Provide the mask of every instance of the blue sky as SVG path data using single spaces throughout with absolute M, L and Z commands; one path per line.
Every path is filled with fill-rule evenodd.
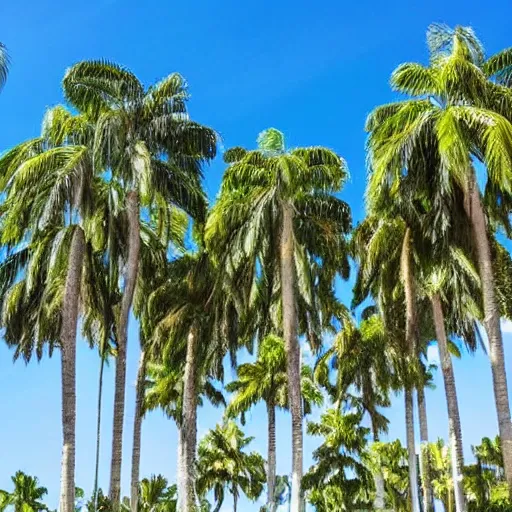
M 365 212 L 362 199 L 365 181 L 364 119 L 373 106 L 394 99 L 387 82 L 391 71 L 402 61 L 426 59 L 425 30 L 432 21 L 473 26 L 490 53 L 512 44 L 510 33 L 510 3 L 505 0 L 472 1 L 446 0 L 384 2 L 373 0 L 354 2 L 289 0 L 173 2 L 169 0 L 95 0 L 71 2 L 60 0 L 0 1 L 0 40 L 9 47 L 13 63 L 8 83 L 0 95 L 0 151 L 38 134 L 44 109 L 62 101 L 60 84 L 65 68 L 79 60 L 108 58 L 130 67 L 147 85 L 176 70 L 189 81 L 191 94 L 190 111 L 194 118 L 217 129 L 222 136 L 224 146 L 253 146 L 258 132 L 272 125 L 284 131 L 290 146 L 321 144 L 333 148 L 347 160 L 352 176 L 342 195 L 350 204 L 356 221 Z M 9 487 L 9 476 L 19 469 L 38 476 L 49 491 L 49 505 L 57 507 L 60 463 L 60 367 L 58 357 L 25 367 L 22 363 L 12 364 L 10 352 L 0 343 L 0 409 L 2 413 L 0 454 L 0 488 Z M 496 425 L 488 360 L 481 354 L 455 363 L 466 451 L 484 435 L 495 435 Z M 77 483 L 90 492 L 93 477 L 98 359 L 82 340 L 78 352 Z M 155 412 L 144 422 L 141 474 L 162 473 L 173 481 L 175 472 L 176 436 L 174 425 Z M 129 490 L 129 463 L 138 341 L 133 322 L 129 342 L 128 381 L 123 482 L 125 494 Z M 101 474 L 101 487 L 108 488 L 113 386 L 113 367 L 106 374 Z M 431 437 L 446 436 L 447 424 L 442 383 L 436 376 L 437 389 L 427 393 Z M 289 417 L 278 416 L 278 472 L 289 472 Z M 256 408 L 245 430 L 257 438 L 253 447 L 266 453 L 264 408 Z M 391 421 L 390 438 L 404 437 L 402 401 L 397 399 L 388 414 Z M 211 199 L 215 197 L 224 167 L 219 159 L 207 171 L 206 186 Z M 199 415 L 199 434 L 203 434 L 221 415 L 207 407 Z M 512 338 L 512 328 L 505 335 L 508 373 L 512 373 L 509 344 Z M 340 284 L 339 292 L 344 301 L 349 298 L 350 285 Z M 306 440 L 306 453 L 314 446 L 313 440 Z

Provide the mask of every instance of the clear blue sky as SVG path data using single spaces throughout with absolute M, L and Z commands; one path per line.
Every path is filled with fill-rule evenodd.
M 0 1 L 0 40 L 8 46 L 13 60 L 8 84 L 0 96 L 0 152 L 38 133 L 44 109 L 62 101 L 60 84 L 65 68 L 82 59 L 110 59 L 129 66 L 147 85 L 176 70 L 189 80 L 191 95 L 190 110 L 194 118 L 219 130 L 226 146 L 252 146 L 259 131 L 273 125 L 285 132 L 289 146 L 322 144 L 334 149 L 347 159 L 352 174 L 343 196 L 351 205 L 356 220 L 362 217 L 365 178 L 364 119 L 373 106 L 393 99 L 387 82 L 392 69 L 405 60 L 426 60 L 425 30 L 432 21 L 473 25 L 490 53 L 512 44 L 509 20 L 511 13 L 509 1 L 435 0 L 421 2 L 364 0 L 359 2 L 287 0 L 248 2 L 239 0 L 174 2 L 170 0 L 95 0 L 72 2 L 42 0 Z M 49 491 L 49 505 L 57 508 L 60 464 L 60 367 L 58 357 L 38 363 L 12 365 L 10 352 L 0 344 L 0 409 L 2 413 L 0 444 L 0 488 L 9 487 L 9 476 L 19 469 L 38 476 Z M 496 423 L 488 361 L 481 355 L 455 363 L 466 451 L 484 435 L 495 435 Z M 93 476 L 98 358 L 81 340 L 78 354 L 77 483 L 90 493 Z M 173 481 L 175 472 L 176 436 L 174 425 L 155 412 L 143 425 L 141 474 L 162 473 Z M 130 451 L 138 341 L 133 323 L 129 341 L 128 382 L 123 480 L 124 493 L 128 493 Z M 108 488 L 113 386 L 113 372 L 110 368 L 106 376 L 101 474 L 101 487 Z M 447 424 L 442 385 L 437 377 L 438 389 L 427 393 L 431 437 L 446 436 Z M 289 472 L 289 418 L 280 415 L 278 425 L 279 473 Z M 252 415 L 246 431 L 258 437 L 254 447 L 266 453 L 264 409 L 258 407 Z M 224 168 L 218 159 L 207 171 L 207 191 L 214 199 Z M 390 437 L 403 437 L 403 411 L 399 400 L 387 414 L 392 419 Z M 199 434 L 215 423 L 221 413 L 205 409 L 199 414 Z M 512 376 L 509 346 L 512 334 L 506 334 L 507 369 Z M 340 285 L 340 296 L 347 300 L 350 286 Z M 306 453 L 315 443 L 306 439 Z

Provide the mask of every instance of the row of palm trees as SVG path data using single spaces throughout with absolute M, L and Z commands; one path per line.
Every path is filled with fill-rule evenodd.
M 137 317 L 141 344 L 134 423 L 130 502 L 137 511 L 142 417 L 146 410 L 161 406 L 176 423 L 179 431 L 178 510 L 190 512 L 196 507 L 197 408 L 202 397 L 222 403 L 214 380 L 222 380 L 226 354 L 235 367 L 238 348 L 258 346 L 257 362 L 239 366 L 238 380 L 227 387 L 236 396 L 227 413 L 237 418 L 258 400 L 265 401 L 269 418 L 268 505 L 272 511 L 275 477 L 275 408 L 284 407 L 290 410 L 292 426 L 291 511 L 298 512 L 303 508 L 303 419 L 310 405 L 321 402 L 313 382 L 322 384 L 334 405 L 332 422 L 339 421 L 344 406 L 356 407 L 369 417 L 375 443 L 388 424 L 380 409 L 389 405 L 390 392 L 404 389 L 410 493 L 413 512 L 419 511 L 414 420 L 414 391 L 419 412 L 422 495 L 425 512 L 433 508 L 425 392 L 430 377 L 425 355 L 427 344 L 435 338 L 439 348 L 447 402 L 456 512 L 466 511 L 462 480 L 463 458 L 461 428 L 451 353 L 457 350 L 449 337 L 461 339 L 473 351 L 480 340 L 479 323 L 487 333 L 505 477 L 512 490 L 512 429 L 500 318 L 511 316 L 512 261 L 497 232 L 512 233 L 509 216 L 512 187 L 512 51 L 506 50 L 486 59 L 480 43 L 470 28 L 432 25 L 428 32 L 430 64 L 402 64 L 391 76 L 392 87 L 409 99 L 376 108 L 367 119 L 368 155 L 367 217 L 352 232 L 350 207 L 337 196 L 349 174 L 343 158 L 325 147 L 287 148 L 282 133 L 272 128 L 260 134 L 256 151 L 237 147 L 223 153 L 227 166 L 216 202 L 209 208 L 201 183 L 204 164 L 216 157 L 217 133 L 191 120 L 187 112 L 188 91 L 183 78 L 175 73 L 146 89 L 131 71 L 108 61 L 84 61 L 69 68 L 63 80 L 63 93 L 71 109 L 60 105 L 46 112 L 41 136 L 12 148 L 0 158 L 0 191 L 3 198 L 0 237 L 6 255 L 0 267 L 0 321 L 5 340 L 26 362 L 58 347 L 62 362 L 62 414 L 63 440 L 60 510 L 73 512 L 75 494 L 76 343 L 78 326 L 100 353 L 100 411 L 104 360 L 112 354 L 116 360 L 112 450 L 109 497 L 116 507 L 120 502 L 128 322 L 131 312 Z M 359 268 L 352 307 L 370 303 L 359 326 L 335 295 L 336 278 L 348 279 L 351 256 Z M 314 372 L 302 367 L 300 342 L 303 338 L 319 356 Z M 377 467 L 373 474 L 376 509 L 384 509 L 383 478 Z M 0 47 L 0 81 L 5 79 L 8 60 Z M 324 333 L 337 334 L 330 349 L 322 351 Z

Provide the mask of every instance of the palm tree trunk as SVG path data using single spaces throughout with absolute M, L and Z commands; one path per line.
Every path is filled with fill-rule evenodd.
M 423 490 L 423 512 L 434 512 L 434 502 L 432 485 L 431 480 L 431 468 L 430 459 L 428 451 L 428 442 L 429 442 L 427 413 L 424 386 L 418 386 L 417 391 L 417 397 L 419 416 L 420 438 L 420 464 L 421 478 Z
M 238 491 L 235 485 L 233 487 L 233 512 L 237 512 L 238 496 Z
M 451 357 L 448 350 L 448 342 L 445 327 L 445 323 L 441 300 L 439 294 L 434 294 L 431 299 L 434 323 L 440 356 L 448 412 L 450 445 L 452 458 L 452 470 L 454 487 L 456 512 L 466 512 L 466 505 L 463 484 L 463 471 L 464 463 L 462 437 L 461 426 L 455 380 Z
M 146 375 L 146 353 L 143 347 L 141 351 L 136 386 L 136 399 L 134 417 L 133 442 L 132 453 L 131 484 L 131 490 L 130 503 L 132 512 L 137 512 L 138 506 L 139 475 L 140 467 L 141 435 L 145 381 Z
M 95 476 L 94 479 L 94 489 L 93 493 L 94 501 L 94 511 L 97 512 L 98 498 L 98 486 L 99 470 L 100 450 L 101 428 L 101 415 L 102 403 L 103 383 L 103 379 L 105 359 L 104 355 L 100 354 L 101 359 L 100 363 L 99 382 L 98 392 L 97 413 L 97 421 L 96 444 Z
M 401 265 L 402 279 L 404 287 L 406 307 L 406 337 L 407 349 L 412 360 L 416 359 L 418 343 L 417 330 L 416 299 L 415 285 L 411 263 L 411 230 L 407 227 L 404 237 L 401 256 Z M 406 423 L 407 445 L 409 464 L 409 471 L 410 491 L 412 506 L 412 512 L 419 512 L 416 457 L 415 448 L 414 425 L 414 410 L 412 386 L 408 376 L 405 385 L 405 407 Z
M 414 423 L 413 398 L 412 390 L 406 388 L 404 392 L 405 400 L 406 434 L 406 441 L 408 453 L 408 463 L 409 475 L 410 495 L 412 508 L 412 512 L 420 512 L 418 492 L 418 483 L 417 466 L 415 448 Z
M 198 335 L 196 327 L 192 326 L 188 335 L 184 376 L 182 434 L 182 450 L 181 461 L 182 465 L 181 476 L 183 488 L 182 490 L 183 502 L 183 512 L 194 512 L 196 503 L 195 483 L 196 446 L 197 440 L 197 360 L 196 361 Z
M 486 218 L 482 204 L 474 170 L 473 169 L 465 191 L 465 207 L 472 226 L 478 261 L 479 272 L 482 286 L 484 313 L 484 324 L 489 342 L 489 353 L 491 364 L 495 402 L 497 411 L 499 430 L 503 454 L 505 475 L 508 485 L 510 495 L 512 496 L 512 426 L 507 381 L 504 358 L 504 352 L 501 328 L 499 307 L 497 302 L 490 244 L 487 228 Z
M 288 203 L 284 203 L 282 210 L 282 229 L 280 242 L 282 302 L 283 314 L 283 326 L 287 365 L 289 404 L 292 420 L 292 475 L 291 512 L 302 512 L 303 506 L 301 487 L 303 472 L 303 423 L 300 371 L 300 349 L 297 336 L 297 317 L 295 291 L 294 235 L 293 230 L 293 207 Z
M 375 484 L 375 497 L 373 505 L 375 510 L 383 510 L 385 507 L 385 485 L 384 478 L 382 472 L 379 468 L 376 468 L 373 475 Z M 372 417 L 372 432 L 374 444 L 375 443 L 379 442 L 379 436 L 378 429 Z
M 75 434 L 76 412 L 76 338 L 79 310 L 81 279 L 85 246 L 84 231 L 76 225 L 72 236 L 63 301 L 61 330 L 60 334 L 61 350 L 62 417 L 63 439 L 61 473 L 60 512 L 74 512 L 75 488 Z
M 123 429 L 125 401 L 126 365 L 126 357 L 129 315 L 132 303 L 138 273 L 140 246 L 139 198 L 137 191 L 131 191 L 127 194 L 126 206 L 128 221 L 128 252 L 124 277 L 124 289 L 120 308 L 117 347 L 118 352 L 116 361 L 114 407 L 111 470 L 109 495 L 115 509 L 119 508 L 120 498 Z
M 267 503 L 269 512 L 275 512 L 276 507 L 275 498 L 276 465 L 276 429 L 275 406 L 273 403 L 267 402 L 268 424 L 268 458 L 267 481 Z
M 177 425 L 177 432 L 178 436 L 177 445 L 177 469 L 176 467 L 177 475 L 177 506 L 176 511 L 183 511 L 183 495 L 184 489 L 182 473 L 182 427 L 179 425 Z

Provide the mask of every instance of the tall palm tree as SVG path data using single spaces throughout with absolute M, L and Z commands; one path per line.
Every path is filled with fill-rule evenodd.
M 242 148 L 235 148 L 225 153 L 225 160 L 229 165 L 225 173 L 219 198 L 208 220 L 206 231 L 207 245 L 217 254 L 229 254 L 231 264 L 235 267 L 247 258 L 260 263 L 253 266 L 257 275 L 260 268 L 265 276 L 274 271 L 278 272 L 278 288 L 281 300 L 282 327 L 286 353 L 289 388 L 289 402 L 292 420 L 292 486 L 291 511 L 298 512 L 301 508 L 302 500 L 300 487 L 303 471 L 303 417 L 300 378 L 301 364 L 298 337 L 300 325 L 298 321 L 299 296 L 304 286 L 310 292 L 305 294 L 310 305 L 314 303 L 313 268 L 324 265 L 335 270 L 318 274 L 319 288 L 330 289 L 337 270 L 345 277 L 348 271 L 346 264 L 347 249 L 346 238 L 351 222 L 348 205 L 332 195 L 341 188 L 347 176 L 346 166 L 341 158 L 333 152 L 322 147 L 286 149 L 283 134 L 275 129 L 270 129 L 259 135 L 257 150 L 249 151 Z
M 368 501 L 372 478 L 367 466 L 366 439 L 370 429 L 360 426 L 361 414 L 342 414 L 336 409 L 330 409 L 323 413 L 319 422 L 309 422 L 307 428 L 308 434 L 323 437 L 323 442 L 313 453 L 314 464 L 304 477 L 304 488 L 309 491 L 308 500 L 314 505 L 316 510 L 324 512 L 333 511 L 338 512 L 360 508 L 364 508 Z
M 157 84 L 146 89 L 133 73 L 118 65 L 104 61 L 84 61 L 69 68 L 63 82 L 65 97 L 75 108 L 92 116 L 97 122 L 94 147 L 94 160 L 97 168 L 110 170 L 113 180 L 122 187 L 127 219 L 127 245 L 123 277 L 123 288 L 117 323 L 117 350 L 111 471 L 110 496 L 115 505 L 119 504 L 126 372 L 126 350 L 129 314 L 132 306 L 140 263 L 140 240 L 141 206 L 148 209 L 151 215 L 156 215 L 163 225 L 167 219 L 167 205 L 172 202 L 194 215 L 204 211 L 204 199 L 200 185 L 201 171 L 200 162 L 215 157 L 216 137 L 213 131 L 190 120 L 186 111 L 187 91 L 183 78 L 177 74 L 170 75 Z
M 369 144 L 369 157 L 372 169 L 368 191 L 369 197 L 377 198 L 384 183 L 391 184 L 391 189 L 396 190 L 396 182 L 406 174 L 412 181 L 429 179 L 447 194 L 456 187 L 462 192 L 468 220 L 471 226 L 482 286 L 484 309 L 484 324 L 488 337 L 495 398 L 500 434 L 504 448 L 505 472 L 512 492 L 512 426 L 504 360 L 503 346 L 487 219 L 476 177 L 474 158 L 484 162 L 489 187 L 509 196 L 512 185 L 512 150 L 509 143 L 512 125 L 506 116 L 502 115 L 504 109 L 510 112 L 507 89 L 487 81 L 486 71 L 492 75 L 493 61 L 486 63 L 472 31 L 458 27 L 447 36 L 438 37 L 440 30 L 430 30 L 431 61 L 428 67 L 415 63 L 402 64 L 394 72 L 391 78 L 392 88 L 412 99 L 378 107 L 370 117 L 367 127 L 370 131 Z M 438 165 L 426 167 L 433 159 L 437 159 Z M 423 155 L 429 155 L 428 162 Z
M 347 402 L 349 406 L 355 407 L 369 416 L 373 441 L 379 442 L 381 432 L 387 432 L 388 419 L 378 410 L 390 406 L 389 393 L 391 389 L 394 369 L 386 345 L 389 345 L 386 329 L 380 316 L 373 314 L 363 320 L 358 328 L 352 321 L 346 321 L 343 328 L 334 340 L 332 345 L 318 361 L 315 370 L 316 377 L 327 389 L 331 398 L 340 410 L 342 402 Z M 378 510 L 385 508 L 385 492 L 383 475 L 376 465 L 374 476 L 376 492 L 374 506 Z M 331 384 L 330 367 L 336 370 L 335 384 Z
M 4 512 L 7 508 L 15 510 L 13 512 L 40 512 L 49 510 L 47 506 L 41 501 L 47 493 L 47 488 L 39 486 L 38 478 L 27 475 L 21 471 L 17 471 L 15 475 L 11 477 L 14 487 L 12 492 L 0 490 L 0 511 Z
M 238 500 L 242 491 L 250 500 L 256 500 L 262 494 L 265 478 L 264 459 L 256 452 L 245 453 L 246 447 L 252 442 L 253 438 L 245 436 L 241 429 L 231 420 L 221 425 L 217 425 L 214 429 L 209 431 L 199 444 L 198 455 L 198 474 L 197 485 L 199 494 L 204 495 L 213 489 L 216 502 L 214 512 L 218 512 L 222 506 L 226 487 L 233 497 L 233 512 L 237 512 Z
M 276 408 L 288 409 L 288 382 L 286 370 L 286 357 L 283 340 L 275 335 L 268 335 L 260 343 L 258 349 L 258 359 L 253 363 L 246 363 L 238 366 L 237 371 L 238 379 L 230 383 L 225 387 L 228 392 L 233 393 L 233 397 L 226 410 L 226 416 L 231 417 L 242 416 L 242 423 L 245 423 L 245 413 L 260 401 L 264 401 L 266 406 L 268 419 L 268 448 L 267 471 L 267 507 L 269 512 L 274 512 L 277 505 L 275 500 L 276 464 Z M 323 402 L 322 393 L 313 381 L 311 371 L 308 367 L 303 366 L 301 374 L 301 384 L 304 414 L 308 414 L 311 410 L 312 405 L 320 406 Z

